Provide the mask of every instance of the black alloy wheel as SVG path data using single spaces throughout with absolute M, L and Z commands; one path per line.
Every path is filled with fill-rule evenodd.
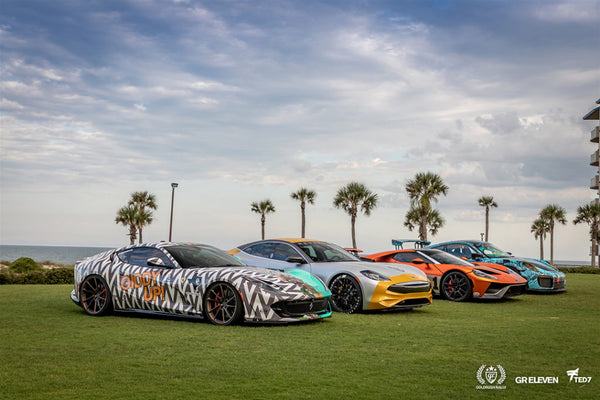
M 360 286 L 355 278 L 347 274 L 342 274 L 337 276 L 331 281 L 330 286 L 332 304 L 334 310 L 339 312 L 348 313 L 352 313 L 360 309 L 362 304 L 362 295 Z
M 464 273 L 456 271 L 452 271 L 443 278 L 441 286 L 441 292 L 444 297 L 449 300 L 459 302 L 469 299 L 472 295 L 472 288 L 470 280 Z
M 243 314 L 243 302 L 237 290 L 229 284 L 224 282 L 219 282 L 210 286 L 205 294 L 203 303 L 205 316 L 212 324 L 219 325 L 230 325 L 239 321 Z
M 79 298 L 83 308 L 87 314 L 95 316 L 103 315 L 112 310 L 112 299 L 110 291 L 106 282 L 102 277 L 95 275 L 90 275 L 81 284 L 80 289 Z

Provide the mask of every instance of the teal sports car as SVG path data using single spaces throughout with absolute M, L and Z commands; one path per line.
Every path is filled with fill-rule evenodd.
M 566 278 L 565 274 L 549 263 L 543 260 L 537 259 L 517 257 L 508 252 L 501 250 L 489 242 L 479 241 L 466 240 L 462 241 L 451 241 L 428 246 L 427 248 L 439 249 L 463 259 L 473 262 L 489 263 L 503 265 L 513 270 L 526 279 L 528 283 L 528 291 L 549 292 L 558 292 L 566 290 Z

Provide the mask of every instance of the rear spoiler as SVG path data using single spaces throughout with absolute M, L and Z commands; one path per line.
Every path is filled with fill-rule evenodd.
M 403 249 L 404 242 L 405 243 L 414 243 L 414 248 L 422 248 L 431 244 L 431 242 L 422 240 L 400 239 L 392 239 L 392 245 L 394 245 L 396 249 L 396 250 Z

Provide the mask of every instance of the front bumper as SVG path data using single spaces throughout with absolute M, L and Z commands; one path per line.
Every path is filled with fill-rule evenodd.
M 483 299 L 501 299 L 505 297 L 509 297 L 521 295 L 526 293 L 527 288 L 527 283 L 521 284 L 507 285 L 495 284 L 491 284 L 486 291 L 480 298 Z
M 536 281 L 529 284 L 529 291 L 548 292 L 559 292 L 566 291 L 566 276 L 554 276 L 542 275 L 537 277 Z
M 389 309 L 410 309 L 431 304 L 432 300 L 431 283 L 428 281 L 407 280 L 396 282 L 379 282 L 376 287 L 370 300 L 368 310 Z
M 73 289 L 70 295 L 71 300 L 76 304 L 79 306 L 81 306 L 81 303 L 78 297 L 75 289 Z

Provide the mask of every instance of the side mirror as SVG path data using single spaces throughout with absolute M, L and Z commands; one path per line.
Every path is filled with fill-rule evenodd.
M 306 263 L 305 262 L 303 258 L 299 256 L 289 256 L 285 261 L 289 263 L 302 264 Z
M 480 260 L 484 257 L 481 255 L 476 253 L 472 253 L 471 256 L 472 259 L 475 260 Z M 464 258 L 467 259 L 468 261 L 468 258 Z
M 412 260 L 411 263 L 416 264 L 425 264 L 425 261 L 423 259 L 419 258 L 416 258 Z
M 511 256 L 512 256 L 512 252 L 506 252 Z
M 163 260 L 157 257 L 152 257 L 154 258 L 149 258 L 147 261 L 147 265 L 150 266 L 162 267 L 166 267 L 166 266 L 163 261 Z

